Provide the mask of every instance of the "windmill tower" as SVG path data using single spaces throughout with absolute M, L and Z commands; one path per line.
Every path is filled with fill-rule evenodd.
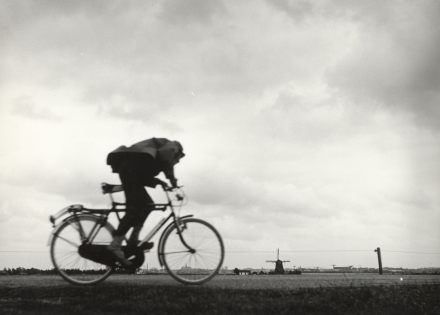
M 291 262 L 289 261 L 281 261 L 279 258 L 279 249 L 277 249 L 277 259 L 276 261 L 272 260 L 268 260 L 265 262 L 271 262 L 275 263 L 275 274 L 284 274 L 284 270 L 283 265 L 284 262 Z

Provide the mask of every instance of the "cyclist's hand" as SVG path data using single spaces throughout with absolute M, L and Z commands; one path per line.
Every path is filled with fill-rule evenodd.
M 171 183 L 173 189 L 174 189 L 178 188 L 177 183 L 177 179 L 173 178 L 174 179 L 170 179 L 170 183 Z

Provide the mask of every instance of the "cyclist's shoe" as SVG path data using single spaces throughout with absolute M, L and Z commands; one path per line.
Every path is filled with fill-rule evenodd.
M 140 246 L 143 251 L 149 250 L 153 248 L 154 246 L 154 242 L 145 242 L 140 245 L 142 246 Z
M 154 242 L 145 242 L 141 244 L 140 248 L 144 251 L 146 251 L 152 249 L 154 246 Z M 141 241 L 137 240 L 139 241 L 132 242 L 134 241 L 128 241 L 128 246 L 138 246 Z
M 125 258 L 125 254 L 124 253 L 121 249 L 121 247 L 110 245 L 107 248 L 107 249 L 117 260 L 119 262 L 125 267 L 131 267 L 132 263 Z

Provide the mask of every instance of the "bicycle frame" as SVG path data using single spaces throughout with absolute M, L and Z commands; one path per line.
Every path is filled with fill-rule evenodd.
M 50 216 L 50 220 L 53 224 L 54 229 L 49 238 L 48 245 L 50 244 L 54 235 L 57 235 L 58 230 L 62 223 L 68 220 L 74 220 L 78 223 L 78 228 L 81 238 L 83 244 L 92 242 L 102 227 L 106 224 L 110 214 L 115 212 L 119 222 L 121 219 L 118 213 L 122 212 L 126 212 L 126 208 L 118 208 L 118 206 L 125 206 L 125 203 L 119 203 L 114 201 L 112 195 L 113 192 L 108 192 L 113 206 L 109 209 L 94 209 L 86 208 L 79 204 L 75 204 L 62 209 L 56 214 Z M 150 232 L 137 246 L 141 246 L 142 244 L 151 240 L 162 227 L 171 219 L 174 221 L 169 225 L 176 225 L 180 240 L 185 247 L 191 252 L 196 252 L 185 241 L 182 234 L 180 219 L 185 218 L 192 217 L 193 215 L 178 217 L 175 213 L 173 202 L 169 195 L 168 190 L 164 189 L 169 203 L 150 204 L 148 205 L 154 207 L 152 211 L 159 210 L 164 211 L 168 208 L 170 208 L 171 212 L 166 218 L 162 218 Z M 78 218 L 79 215 L 91 215 L 99 218 L 88 235 L 85 235 L 84 231 Z M 66 214 L 70 214 L 70 216 L 66 218 L 58 224 L 54 225 L 56 220 Z M 182 201 L 181 197 L 179 195 L 178 200 Z M 159 258 L 159 259 L 162 264 L 161 257 Z

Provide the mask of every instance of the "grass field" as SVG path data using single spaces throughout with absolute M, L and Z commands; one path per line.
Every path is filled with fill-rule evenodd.
M 351 274 L 304 274 L 302 275 L 218 276 L 208 283 L 200 286 L 186 286 L 178 283 L 168 276 L 122 275 L 113 275 L 104 282 L 95 286 L 81 287 L 68 284 L 58 276 L 0 276 L 0 314 L 7 314 L 440 314 L 440 276 L 418 276 Z

